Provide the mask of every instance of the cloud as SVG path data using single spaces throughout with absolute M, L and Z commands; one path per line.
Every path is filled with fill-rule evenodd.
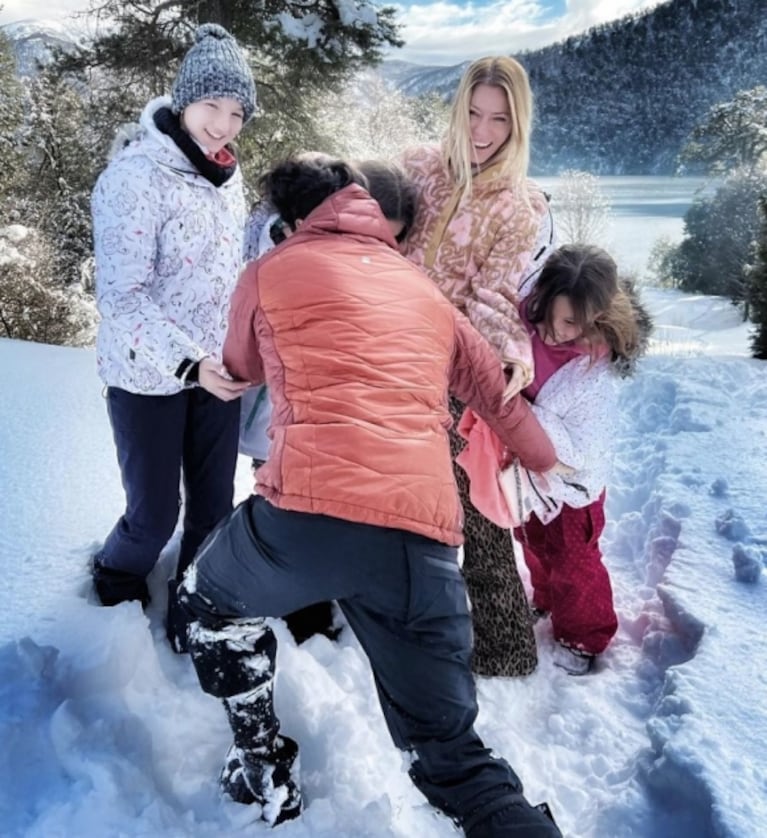
M 595 25 L 620 18 L 628 14 L 647 10 L 667 0 L 564 0 L 564 14 L 552 12 L 552 7 L 562 9 L 563 3 L 549 0 L 477 0 L 467 3 L 439 0 L 409 3 L 400 1 L 393 4 L 398 10 L 405 47 L 391 52 L 388 57 L 424 64 L 450 65 L 485 55 L 498 54 L 513 54 L 542 47 L 582 32 Z M 88 9 L 89 0 L 57 0 L 55 6 L 47 0 L 1 0 L 0 24 L 27 18 L 58 20 Z
M 647 11 L 665 0 L 567 0 L 564 15 L 552 16 L 547 3 L 516 0 L 501 2 L 459 4 L 437 0 L 437 2 L 414 5 L 398 4 L 399 18 L 403 25 L 402 36 L 406 43 L 404 48 L 391 52 L 390 57 L 417 63 L 449 65 L 491 54 L 511 54 L 537 49 L 579 33 L 598 24 L 617 19 L 631 13 Z

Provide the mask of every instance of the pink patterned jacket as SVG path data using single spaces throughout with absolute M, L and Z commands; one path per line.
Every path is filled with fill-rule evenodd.
M 525 370 L 525 386 L 533 380 L 533 364 L 529 337 L 517 315 L 510 332 L 508 309 L 496 316 L 486 305 L 480 309 L 472 305 L 480 289 L 498 291 L 516 307 L 530 289 L 553 245 L 551 222 L 546 196 L 533 180 L 526 180 L 526 190 L 513 186 L 507 178 L 498 177 L 498 166 L 492 166 L 476 175 L 472 195 L 464 199 L 448 172 L 441 150 L 436 147 L 423 147 L 405 152 L 402 163 L 419 190 L 419 206 L 415 224 L 404 245 L 404 253 L 412 261 L 421 266 L 457 309 L 468 316 L 473 325 L 497 351 L 505 365 L 518 364 Z

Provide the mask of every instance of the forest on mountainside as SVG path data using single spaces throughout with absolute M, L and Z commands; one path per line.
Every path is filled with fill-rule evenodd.
M 540 50 L 516 54 L 529 73 L 536 103 L 532 151 L 533 173 L 555 175 L 564 169 L 577 168 L 600 174 L 671 174 L 677 170 L 677 157 L 689 133 L 712 105 L 732 99 L 739 91 L 767 83 L 767 8 L 764 0 L 672 0 L 648 12 L 628 16 Z M 466 64 L 440 68 L 392 63 L 381 70 L 399 90 L 412 96 L 435 91 L 450 97 Z

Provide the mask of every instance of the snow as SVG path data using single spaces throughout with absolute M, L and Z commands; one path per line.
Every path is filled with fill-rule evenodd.
M 77 29 L 65 21 L 50 19 L 26 18 L 3 25 L 3 31 L 6 36 L 15 40 L 20 40 L 28 38 L 42 38 L 46 37 L 63 41 L 69 41 L 76 40 L 78 33 Z
M 338 49 L 339 42 L 327 34 L 328 25 L 317 13 L 310 11 L 302 14 L 294 8 L 278 13 L 274 19 L 281 29 L 283 35 L 290 39 L 304 41 L 308 49 L 314 49 L 325 40 L 325 48 L 332 52 Z M 339 21 L 345 27 L 353 28 L 376 27 L 378 12 L 375 6 L 361 0 L 341 0 L 334 5 Z
M 660 323 L 652 352 L 624 388 L 604 545 L 620 618 L 619 633 L 592 675 L 574 678 L 553 667 L 550 623 L 536 625 L 541 661 L 536 673 L 523 679 L 479 679 L 480 733 L 519 770 L 531 801 L 547 800 L 567 838 L 758 838 L 767 820 L 767 673 L 764 667 L 767 537 L 767 380 L 764 363 L 748 358 L 747 331 L 723 300 L 645 289 L 645 299 Z M 256 809 L 221 799 L 216 780 L 230 740 L 223 709 L 199 689 L 189 657 L 172 654 L 163 632 L 164 585 L 177 544 L 171 542 L 150 582 L 153 600 L 145 614 L 135 602 L 108 609 L 95 606 L 89 583 L 88 559 L 121 511 L 122 493 L 93 351 L 0 340 L 0 569 L 0 824 L 8 838 L 143 836 L 230 838 L 269 834 Z M 389 742 L 366 660 L 347 626 L 336 644 L 320 636 L 297 648 L 281 621 L 273 622 L 279 641 L 276 699 L 285 732 L 299 741 L 306 808 L 300 820 L 279 827 L 281 837 L 441 838 L 459 834 L 448 820 L 428 806 L 406 777 L 406 759 Z M 249 493 L 248 462 L 243 458 L 237 475 L 238 498 Z

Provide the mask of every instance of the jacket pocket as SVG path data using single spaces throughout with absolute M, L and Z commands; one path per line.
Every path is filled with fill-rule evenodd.
M 440 633 L 444 631 L 444 623 L 454 623 L 453 630 L 462 619 L 469 620 L 469 609 L 465 583 L 459 566 L 457 549 L 426 539 L 409 542 L 406 547 L 409 567 L 410 589 L 406 622 L 409 630 L 429 633 L 433 632 Z

